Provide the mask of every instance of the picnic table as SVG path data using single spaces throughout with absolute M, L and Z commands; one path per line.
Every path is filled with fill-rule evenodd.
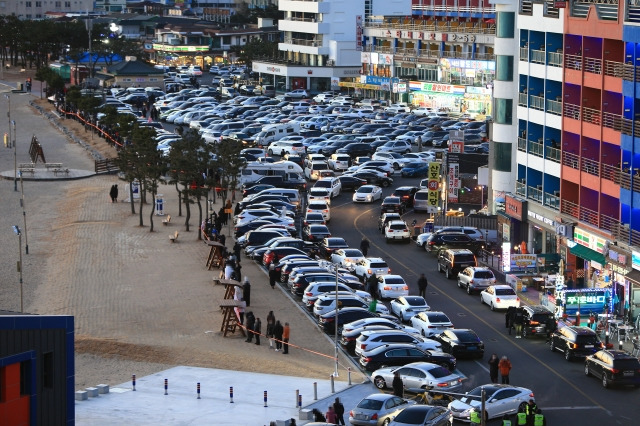
M 225 286 L 225 292 L 224 299 L 234 299 L 235 288 L 238 287 L 242 288 L 243 284 L 235 280 L 225 279 L 214 279 L 215 283 Z
M 210 247 L 210 251 L 207 257 L 206 265 L 209 271 L 214 267 L 219 268 L 221 264 L 222 258 L 222 254 L 224 246 L 220 242 L 212 241 L 208 240 L 210 241 L 205 241 L 206 245 Z
M 221 309 L 223 314 L 223 318 L 222 325 L 220 331 L 223 332 L 223 337 L 226 337 L 228 333 L 235 333 L 237 327 L 243 336 L 246 336 L 245 330 L 241 325 L 238 317 L 235 311 L 235 308 L 242 308 L 246 307 L 246 303 L 244 301 L 240 301 L 232 299 L 226 299 L 219 302 L 219 305 Z

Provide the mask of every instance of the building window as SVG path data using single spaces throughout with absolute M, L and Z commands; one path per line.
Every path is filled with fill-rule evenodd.
M 510 143 L 493 142 L 491 147 L 494 157 L 494 170 L 502 172 L 511 172 L 512 144 Z
M 513 69 L 514 57 L 506 55 L 498 55 L 496 58 L 496 70 L 495 79 L 499 81 L 513 81 Z
M 42 377 L 42 383 L 44 388 L 49 388 L 49 389 L 53 388 L 53 384 L 54 380 L 53 378 L 54 368 L 54 357 L 53 352 L 48 352 L 43 354 Z
M 513 100 L 509 99 L 495 98 L 495 122 L 499 124 L 512 124 L 512 106 Z
M 37 8 L 41 8 L 42 7 L 42 3 L 41 1 L 37 1 L 36 0 L 35 5 Z
M 32 7 L 32 2 L 30 1 L 26 1 L 25 3 L 25 7 L 30 8 Z
M 514 12 L 498 12 L 496 15 L 496 37 L 501 38 L 514 38 L 515 14 Z
M 56 8 L 60 8 L 61 6 L 61 1 L 57 1 L 56 0 L 55 5 Z
M 24 396 L 31 394 L 31 361 L 22 361 L 20 364 L 20 395 Z
M 222 44 L 225 45 L 230 45 L 231 43 L 231 36 L 223 36 L 222 39 Z
M 65 1 L 65 8 L 70 8 L 71 6 L 71 2 L 69 1 Z

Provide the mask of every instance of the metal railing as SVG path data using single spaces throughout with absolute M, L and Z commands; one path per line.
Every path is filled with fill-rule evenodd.
M 549 207 L 555 210 L 559 210 L 560 206 L 560 197 L 554 194 L 544 192 L 544 205 Z
M 284 43 L 291 44 L 306 46 L 310 46 L 317 47 L 322 46 L 322 40 L 314 40 L 302 39 L 285 37 L 284 39 Z
M 602 74 L 602 59 L 585 57 L 584 60 L 584 66 L 585 72 L 587 72 L 597 74 Z
M 583 110 L 583 114 L 582 119 L 584 122 L 588 122 L 592 124 L 599 125 L 601 124 L 601 111 L 591 108 L 587 107 L 583 107 L 582 112 Z
M 517 148 L 519 151 L 526 152 L 527 146 L 527 142 L 526 138 L 524 138 L 518 137 L 517 146 Z
M 317 18 L 313 17 L 309 18 L 310 17 L 305 17 L 289 16 L 291 17 L 286 17 L 282 20 L 286 21 L 305 22 L 309 22 L 314 23 L 318 22 Z
M 611 181 L 615 183 L 620 184 L 620 168 L 616 166 L 608 164 L 601 164 L 601 178 Z
M 609 232 L 615 232 L 613 231 L 620 228 L 622 224 L 621 223 L 618 219 L 602 214 L 600 216 L 600 228 Z
M 547 100 L 547 106 L 546 111 L 549 113 L 556 115 L 562 115 L 562 103 L 561 101 L 551 100 Z
M 579 156 L 573 153 L 567 152 L 562 152 L 562 164 L 570 167 L 574 169 L 579 170 Z
M 637 68 L 639 67 L 636 67 L 631 64 L 627 64 L 625 63 L 623 67 L 623 79 L 630 81 L 640 81 L 640 73 L 638 69 Z
M 619 176 L 620 178 L 620 187 L 624 189 L 630 190 L 631 188 L 631 174 L 629 169 L 627 168 L 623 168 L 620 172 Z
M 544 145 L 541 143 L 530 141 L 529 140 L 528 147 L 528 152 L 534 156 L 543 157 L 543 151 Z
M 599 215 L 597 211 L 587 208 L 583 206 L 580 206 L 580 214 L 579 219 L 582 221 L 586 222 L 595 226 L 598 226 L 598 219 Z
M 546 56 L 546 54 L 545 50 L 531 50 L 531 56 L 530 60 L 532 63 L 545 64 Z
M 526 194 L 526 184 L 523 182 L 516 182 L 516 194 L 520 195 L 524 197 Z
M 519 93 L 518 101 L 518 105 L 521 106 L 527 106 L 527 94 L 525 93 Z
M 599 215 L 597 211 L 588 208 L 577 204 L 567 200 L 561 200 L 561 207 L 560 209 L 561 213 L 569 215 L 580 220 L 588 223 L 597 227 L 599 226 Z
M 622 118 L 622 133 L 631 136 L 640 137 L 640 120 L 635 121 L 627 118 Z
M 542 203 L 542 197 L 543 193 L 541 185 L 537 187 L 529 186 L 528 187 L 527 198 Z
M 526 47 L 521 47 L 520 50 L 520 60 L 523 61 L 528 61 L 529 59 L 529 49 Z
M 561 150 L 557 148 L 555 148 L 548 146 L 545 150 L 545 158 L 554 162 L 559 163 L 560 163 L 561 159 Z
M 624 63 L 607 60 L 604 60 L 604 75 L 622 78 L 624 75 Z
M 603 127 L 610 128 L 614 130 L 621 131 L 622 129 L 622 122 L 623 120 L 621 115 L 619 114 L 610 113 L 606 111 L 602 113 L 602 121 Z
M 548 60 L 547 64 L 550 66 L 561 67 L 563 66 L 564 55 L 560 52 L 549 52 L 548 55 Z
M 580 213 L 579 212 L 580 209 L 578 205 L 574 203 L 567 200 L 561 200 L 560 209 L 561 213 L 566 214 L 575 218 L 578 218 Z
M 449 32 L 475 34 L 495 34 L 495 25 L 491 24 L 487 24 L 486 26 L 475 24 L 473 26 L 459 25 L 454 25 L 450 22 L 442 22 L 437 25 L 429 24 L 401 23 L 387 22 L 383 23 L 379 22 L 366 22 L 364 28 L 367 29 L 402 30 L 408 31 L 427 32 Z
M 529 100 L 530 101 L 529 106 L 530 109 L 543 110 L 545 109 L 545 103 L 544 96 L 538 96 L 530 95 Z
M 596 176 L 600 176 L 600 165 L 598 161 L 592 159 L 586 158 L 582 157 L 584 158 L 581 158 L 581 170 L 589 174 Z
M 564 102 L 563 107 L 564 116 L 575 119 L 576 120 L 580 120 L 580 106 L 578 105 L 568 103 Z
M 580 55 L 568 54 L 567 54 L 563 56 L 565 60 L 564 67 L 568 69 L 579 70 L 583 69 L 582 68 L 582 58 Z

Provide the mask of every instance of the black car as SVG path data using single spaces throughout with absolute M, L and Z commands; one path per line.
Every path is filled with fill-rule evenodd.
M 309 258 L 307 259 L 301 258 L 293 259 L 285 262 L 281 259 L 275 267 L 276 271 L 279 272 L 279 277 L 280 282 L 287 282 L 289 277 L 290 272 L 297 267 L 308 267 L 319 266 L 318 262 Z
M 324 219 L 324 215 L 321 213 L 316 213 L 310 212 L 308 213 L 307 213 L 304 220 L 303 221 L 303 226 L 307 226 L 313 224 L 319 224 L 324 225 L 326 224 L 326 220 Z
M 302 238 L 307 241 L 313 242 L 317 242 L 331 236 L 331 233 L 326 225 L 310 225 L 302 228 Z
M 420 189 L 414 186 L 403 186 L 395 189 L 391 196 L 400 198 L 402 202 L 405 207 L 413 207 L 413 201 L 415 193 Z
M 259 184 L 261 185 L 256 185 L 250 188 L 244 189 L 242 192 L 243 197 L 248 197 L 246 196 L 252 195 L 267 189 L 275 188 L 275 186 L 270 184 Z
M 339 176 L 338 178 L 340 181 L 342 186 L 342 190 L 349 190 L 354 191 L 363 185 L 368 184 L 366 180 L 351 176 Z
M 438 272 L 444 272 L 447 279 L 451 279 L 457 277 L 460 272 L 466 268 L 478 266 L 476 257 L 470 250 L 464 249 L 447 249 L 441 251 L 438 256 L 437 263 Z
M 322 153 L 325 157 L 329 157 L 337 151 L 338 149 L 343 148 L 353 142 L 351 141 L 353 140 L 338 140 L 322 148 Z
M 535 305 L 531 306 L 523 306 L 524 316 L 524 322 L 523 326 L 522 337 L 533 336 L 546 336 L 547 323 L 550 318 L 553 318 L 554 314 L 547 308 L 541 305 Z
M 551 334 L 550 345 L 550 351 L 562 351 L 566 360 L 570 361 L 575 358 L 585 358 L 604 348 L 603 345 L 599 340 L 595 331 L 588 327 L 570 326 L 565 326 L 555 331 Z
M 404 214 L 405 207 L 402 202 L 401 198 L 393 196 L 385 197 L 381 205 L 381 214 L 386 213 L 399 213 L 400 215 Z
M 379 315 L 368 311 L 368 309 L 360 308 L 345 308 L 338 310 L 337 315 L 338 333 L 341 333 L 342 327 L 345 324 L 361 319 L 375 317 Z M 333 333 L 336 322 L 336 311 L 334 310 L 318 317 L 318 326 L 325 332 L 329 334 Z
M 346 248 L 350 248 L 343 238 L 332 237 L 330 238 L 325 238 L 320 242 L 319 247 L 319 251 L 320 255 L 327 259 L 329 259 L 332 253 L 336 250 Z
M 450 424 L 451 412 L 447 407 L 431 405 L 424 405 L 420 404 L 406 407 L 394 418 L 394 424 L 430 426 L 447 426 Z
M 274 200 L 278 200 L 286 202 L 290 201 L 288 197 L 271 194 L 266 194 L 262 195 L 256 196 L 252 198 L 238 202 L 238 209 L 243 210 L 249 206 L 255 204 L 262 203 L 266 201 Z
M 373 149 L 370 144 L 365 143 L 361 143 L 355 142 L 349 144 L 342 148 L 337 149 L 336 153 L 344 154 L 348 154 L 353 158 L 360 156 L 368 156 L 373 153 Z
M 482 358 L 484 354 L 484 344 L 474 331 L 469 329 L 449 329 L 433 337 L 436 340 L 442 344 L 442 350 L 455 356 L 455 357 L 470 356 L 478 358 Z
M 364 171 L 360 171 L 353 174 L 354 177 L 365 180 L 368 184 L 372 184 L 377 185 L 383 187 L 388 187 L 393 183 L 393 179 L 386 177 L 379 176 L 377 173 Z
M 260 227 L 260 226 L 272 224 L 273 223 L 268 221 L 262 220 L 256 220 L 251 222 L 250 222 L 243 225 L 234 227 L 234 234 L 236 238 L 240 237 L 249 231 L 254 230 Z
M 425 250 L 428 252 L 438 254 L 444 250 L 449 249 L 466 249 L 476 254 L 480 252 L 484 248 L 484 244 L 482 241 L 478 241 L 464 233 L 453 232 L 451 233 L 435 233 L 430 236 L 425 243 Z
M 636 387 L 640 387 L 640 361 L 635 357 L 626 352 L 619 350 L 602 350 L 586 357 L 584 371 L 586 376 L 595 376 L 601 379 L 603 387 L 607 388 L 614 384 L 619 385 L 632 385 Z
M 451 371 L 455 370 L 456 364 L 456 360 L 454 356 L 443 352 L 418 349 L 414 345 L 406 344 L 385 344 L 369 351 L 363 352 L 360 357 L 359 362 L 367 371 L 374 371 L 384 366 L 402 366 L 414 362 L 427 362 L 440 365 Z

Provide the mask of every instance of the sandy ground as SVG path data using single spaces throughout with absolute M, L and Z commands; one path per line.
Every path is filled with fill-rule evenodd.
M 178 217 L 177 194 L 173 187 L 163 187 L 166 214 L 172 214 L 172 224 L 162 227 L 161 217 L 154 216 L 155 232 L 148 232 L 150 205 L 143 205 L 145 227 L 140 227 L 138 215 L 132 215 L 129 203 L 111 203 L 108 196 L 110 185 L 119 183 L 121 202 L 126 184 L 113 176 L 105 175 L 77 181 L 24 182 L 28 210 L 30 254 L 24 258 L 24 312 L 52 315 L 59 314 L 74 315 L 76 331 L 76 390 L 101 383 L 116 384 L 128 381 L 133 373 L 140 377 L 177 365 L 187 365 L 307 377 L 327 378 L 334 370 L 333 344 L 279 289 L 271 290 L 263 272 L 250 262 L 243 261 L 243 275 L 248 276 L 252 284 L 251 310 L 265 322 L 267 313 L 272 309 L 277 319 L 292 323 L 291 355 L 270 350 L 264 339 L 261 346 L 246 344 L 239 334 L 224 338 L 219 331 L 222 317 L 218 305 L 223 298 L 223 288 L 212 286 L 212 278 L 219 271 L 205 269 L 207 249 L 197 238 L 197 217 L 191 220 L 191 232 L 185 232 L 184 217 Z M 17 244 L 9 226 L 22 219 L 18 192 L 13 192 L 13 181 L 0 181 L 0 226 L 6 243 L 0 247 L 2 283 L 0 287 L 0 309 L 19 311 L 16 289 L 17 276 L 15 265 Z M 86 151 L 59 133 L 28 104 L 35 96 L 12 97 L 12 114 L 47 143 L 46 150 L 52 161 L 60 161 L 77 168 L 93 170 L 93 160 Z M 95 136 L 91 139 L 81 126 L 65 119 L 64 124 L 106 157 L 114 157 L 114 150 Z M 9 150 L 0 150 L 0 168 L 5 171 L 13 167 L 13 156 Z M 179 240 L 174 245 L 168 241 L 168 234 L 180 230 Z M 17 162 L 28 161 L 27 153 L 20 150 Z M 347 360 L 340 357 L 340 368 L 354 367 Z M 18 144 L 26 149 L 28 139 L 26 134 Z M 46 102 L 36 101 L 47 108 Z

